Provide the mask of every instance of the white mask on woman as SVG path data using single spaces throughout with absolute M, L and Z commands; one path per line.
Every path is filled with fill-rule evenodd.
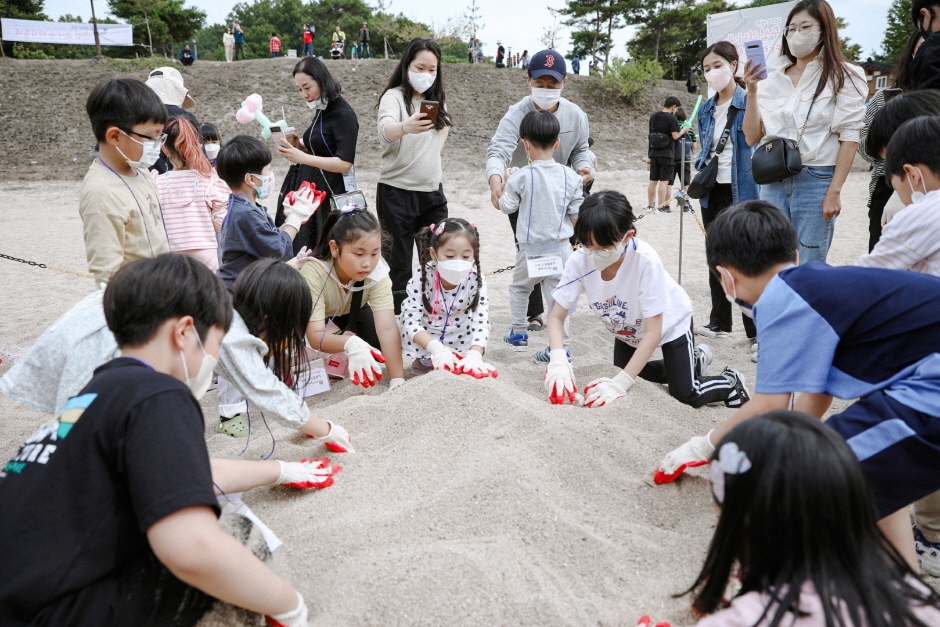
M 705 71 L 704 75 L 710 89 L 718 93 L 727 86 L 733 79 L 733 75 L 730 66 L 726 65 L 722 65 Z
M 812 53 L 818 44 L 821 34 L 819 31 L 811 32 L 806 34 L 796 31 L 787 36 L 787 42 L 791 54 L 797 58 L 802 58 Z
M 436 76 L 425 72 L 413 72 L 409 71 L 408 76 L 409 82 L 415 92 L 419 94 L 422 94 L 432 87 L 436 80 Z
M 316 100 L 306 102 L 308 108 L 318 110 L 324 110 L 328 105 L 328 100 L 327 100 L 321 96 L 321 97 Z

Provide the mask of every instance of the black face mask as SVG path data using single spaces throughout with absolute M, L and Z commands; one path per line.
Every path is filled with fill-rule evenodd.
M 921 15 L 919 20 L 917 24 L 915 25 L 919 32 L 921 37 L 925 40 L 930 37 L 933 33 L 929 30 L 934 17 L 932 9 L 928 8 L 926 9 L 930 14 L 929 19 L 922 15 Z M 923 22 L 927 19 L 926 30 L 925 30 Z

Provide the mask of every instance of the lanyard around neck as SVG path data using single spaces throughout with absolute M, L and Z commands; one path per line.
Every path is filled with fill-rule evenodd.
M 141 206 L 133 190 L 124 178 L 102 159 L 99 153 L 98 158 L 99 162 L 121 180 L 133 197 L 138 208 L 144 228 L 152 258 L 156 256 L 152 245 L 152 241 L 149 233 L 149 229 L 147 225 L 147 221 Z M 162 214 L 162 208 L 160 211 L 161 221 L 164 222 L 164 229 L 166 229 Z M 137 176 L 141 176 L 140 171 Z

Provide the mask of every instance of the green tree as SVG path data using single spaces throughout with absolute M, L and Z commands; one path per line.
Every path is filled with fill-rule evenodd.
M 602 50 L 605 64 L 609 63 L 611 46 L 613 45 L 613 30 L 621 27 L 624 14 L 632 3 L 630 0 L 568 0 L 565 7 L 559 13 L 566 18 L 563 23 L 576 29 L 572 34 L 572 53 L 591 57 L 599 57 Z
M 591 60 L 597 54 L 599 50 L 606 50 L 608 41 L 606 33 L 598 33 L 597 31 L 585 30 L 574 31 L 569 34 L 571 48 L 569 52 L 569 56 L 577 56 L 582 59 Z
M 174 44 L 181 46 L 191 40 L 204 23 L 206 14 L 200 9 L 184 7 L 184 0 L 109 0 L 109 7 L 113 15 L 126 21 L 134 26 L 134 41 L 152 54 L 159 53 L 175 56 Z
M 885 62 L 893 62 L 901 52 L 914 29 L 910 19 L 912 0 L 894 0 L 887 13 L 887 26 L 882 44 L 881 54 L 877 55 L 878 59 Z

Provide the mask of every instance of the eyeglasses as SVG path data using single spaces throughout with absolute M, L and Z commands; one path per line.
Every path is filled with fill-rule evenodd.
M 145 139 L 145 140 L 153 142 L 157 142 L 157 145 L 161 147 L 164 145 L 167 135 L 163 133 L 155 137 L 148 136 L 130 129 L 123 129 L 119 127 L 119 128 L 124 134 L 128 136 L 132 134 Z M 134 139 L 132 136 L 131 138 L 133 141 Z
M 785 36 L 789 36 L 795 32 L 798 32 L 803 35 L 807 35 L 814 31 L 814 28 L 818 25 L 808 22 L 803 24 L 798 27 L 788 26 L 784 31 Z

